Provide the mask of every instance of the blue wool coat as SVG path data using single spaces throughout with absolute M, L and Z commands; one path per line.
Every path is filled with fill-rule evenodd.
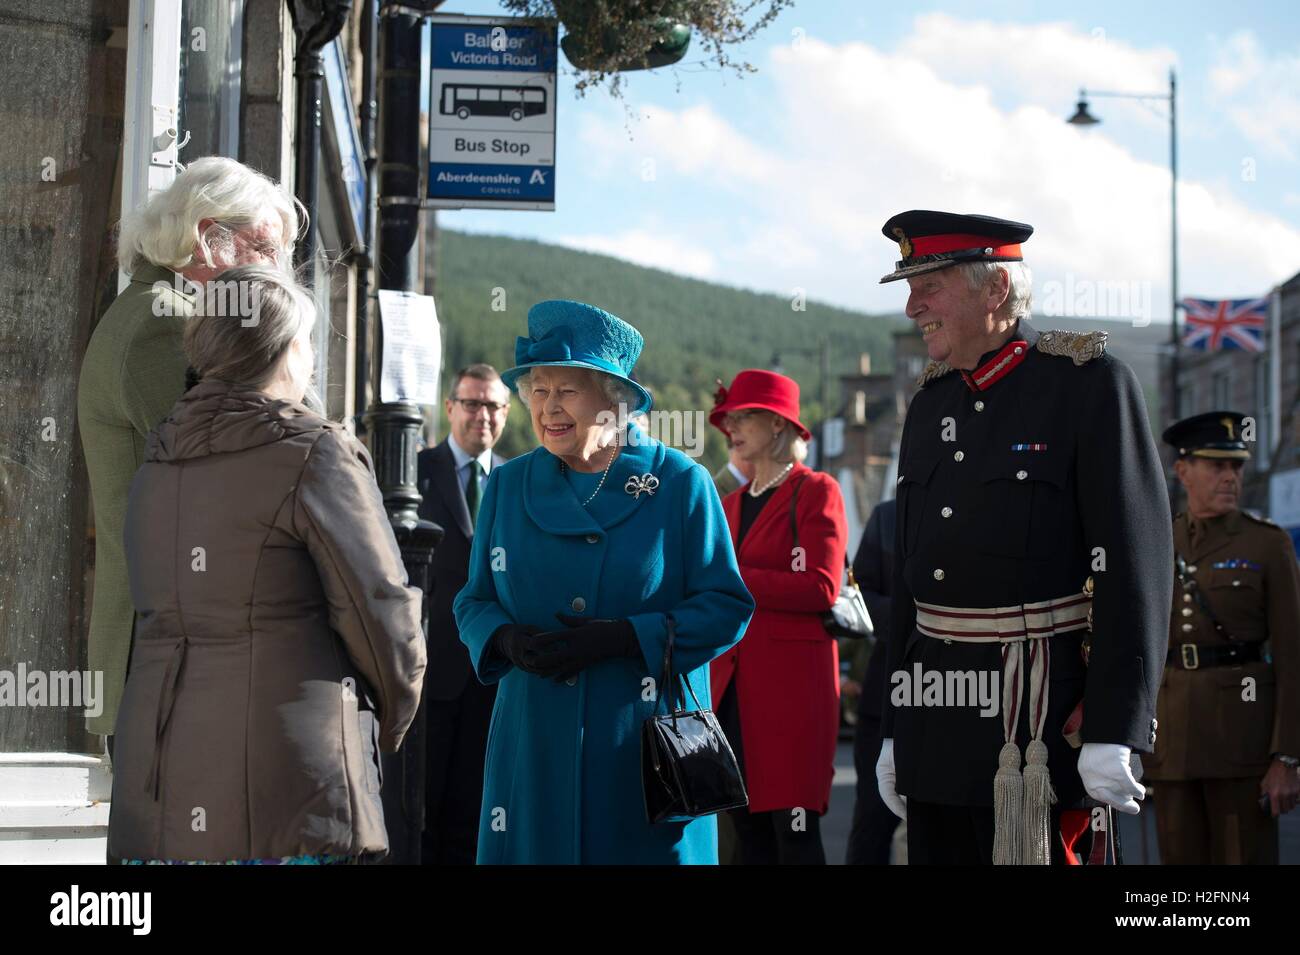
M 707 663 L 740 640 L 755 605 L 739 574 L 725 516 L 709 473 L 680 452 L 650 440 L 634 425 L 629 425 L 629 443 L 621 450 L 597 498 L 585 508 L 560 468 L 560 459 L 541 447 L 492 470 L 480 507 L 467 582 L 453 605 L 460 633 L 480 680 L 500 683 L 489 732 L 478 854 L 479 863 L 716 864 L 717 820 L 711 816 L 686 822 L 649 824 L 646 819 L 641 784 L 640 731 L 657 706 L 648 677 L 659 683 L 666 637 L 665 613 L 675 617 L 674 670 L 686 673 L 702 706 L 710 706 Z M 642 655 L 603 661 L 582 672 L 572 686 L 517 670 L 490 645 L 491 634 L 503 624 L 533 625 L 544 630 L 561 629 L 556 613 L 631 619 Z M 654 495 L 626 493 L 628 478 L 647 474 L 660 479 Z

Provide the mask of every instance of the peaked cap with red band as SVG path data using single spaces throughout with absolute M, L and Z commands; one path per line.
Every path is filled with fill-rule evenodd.
M 913 210 L 891 217 L 882 228 L 882 234 L 898 244 L 902 257 L 896 264 L 895 271 L 881 278 L 882 284 L 968 262 L 991 261 L 1022 261 L 1020 244 L 1032 235 L 1033 227 L 1027 224 L 983 215 L 966 215 L 924 210 Z

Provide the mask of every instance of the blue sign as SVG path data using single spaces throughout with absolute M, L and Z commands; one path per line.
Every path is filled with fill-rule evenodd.
M 1300 552 L 1300 468 L 1275 473 L 1271 475 L 1269 483 L 1270 498 L 1269 517 L 1288 532 L 1298 552 Z
M 536 28 L 517 19 L 445 15 L 431 18 L 429 157 L 427 204 L 433 207 L 554 209 L 557 38 L 554 24 Z

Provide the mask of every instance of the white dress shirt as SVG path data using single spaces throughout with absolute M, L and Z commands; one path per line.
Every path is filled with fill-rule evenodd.
M 468 484 L 470 476 L 469 464 L 472 459 L 470 454 L 459 445 L 455 438 L 451 437 L 448 442 L 455 461 L 457 478 L 463 493 L 468 501 Z M 480 498 L 489 472 L 492 466 L 492 449 L 488 448 L 477 457 L 482 470 L 479 486 Z

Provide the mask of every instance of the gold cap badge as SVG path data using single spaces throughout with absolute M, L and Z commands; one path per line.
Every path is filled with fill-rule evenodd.
M 899 226 L 892 229 L 893 234 L 897 237 L 902 257 L 906 259 L 911 257 L 913 249 L 910 241 Z

